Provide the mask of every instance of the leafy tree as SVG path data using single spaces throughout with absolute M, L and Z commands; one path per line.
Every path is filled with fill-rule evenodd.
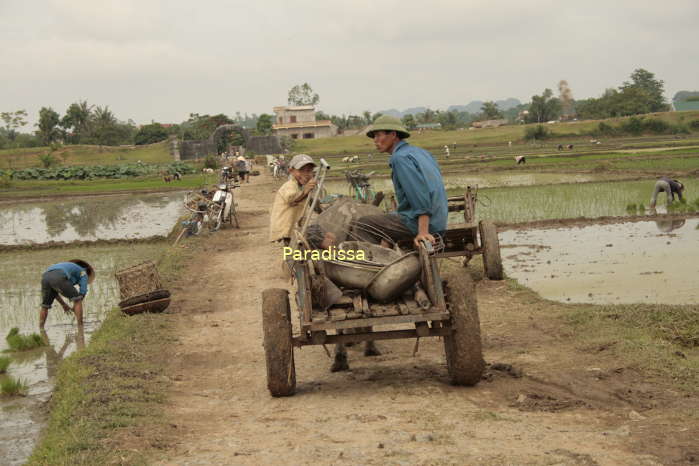
M 442 128 L 447 130 L 451 130 L 456 129 L 457 125 L 457 117 L 455 112 L 451 112 L 447 111 L 448 112 L 440 112 L 438 115 L 438 120 Z
M 557 119 L 560 114 L 561 106 L 559 99 L 554 97 L 552 90 L 547 88 L 540 96 L 536 95 L 532 96 L 532 101 L 529 107 L 529 113 L 527 117 L 527 123 L 537 122 L 540 123 Z
M 200 115 L 197 113 L 191 113 L 189 119 L 180 125 L 180 129 L 182 134 L 182 138 L 186 140 L 200 140 L 207 139 L 215 130 L 219 126 L 226 124 L 231 124 L 236 123 L 241 124 L 241 122 L 246 120 L 241 116 L 239 121 L 235 121 L 224 114 L 220 114 L 212 116 L 208 115 Z
M 362 115 L 364 120 L 364 124 L 368 125 L 372 123 L 378 118 L 383 115 L 381 114 L 383 113 L 378 112 L 374 114 L 367 110 L 368 111 L 364 111 Z
M 58 128 L 58 125 L 60 121 L 60 117 L 58 113 L 54 111 L 51 107 L 41 107 L 39 114 L 38 133 L 45 145 L 48 145 L 52 142 L 56 141 L 60 136 L 60 132 Z
M 22 109 L 12 112 L 4 112 L 0 113 L 0 118 L 3 121 L 8 139 L 13 142 L 14 142 L 17 136 L 17 129 L 22 127 L 27 124 L 26 118 L 28 115 L 26 111 Z
M 261 114 L 258 118 L 256 126 L 258 133 L 262 135 L 270 135 L 272 132 L 273 119 L 271 115 L 267 114 Z
M 332 116 L 325 113 L 322 111 L 317 111 L 315 114 L 315 120 L 318 121 L 328 120 L 332 120 Z
M 486 120 L 502 119 L 504 116 L 502 112 L 494 101 L 487 101 L 482 104 L 481 110 L 481 119 Z
M 288 97 L 288 104 L 298 106 L 311 105 L 316 106 L 319 102 L 319 97 L 317 93 L 314 93 L 312 87 L 307 83 L 300 85 L 296 85 L 289 90 Z
M 135 135 L 134 139 L 135 145 L 142 145 L 156 143 L 164 140 L 168 138 L 168 133 L 164 127 L 159 123 L 151 123 L 151 124 L 142 126 Z
M 416 118 L 419 123 L 431 123 L 435 122 L 436 117 L 436 113 L 432 110 L 428 108 L 424 112 L 417 114 Z
M 92 114 L 92 110 L 93 106 L 88 105 L 87 101 L 81 101 L 70 105 L 61 121 L 60 125 L 67 131 L 72 129 L 72 134 L 70 138 L 73 143 L 81 143 L 81 137 L 85 137 L 89 132 L 89 126 Z
M 625 81 L 619 89 L 622 93 L 626 90 L 635 89 L 634 96 L 645 94 L 647 101 L 647 105 L 650 112 L 655 112 L 668 111 L 669 107 L 664 98 L 664 80 L 656 80 L 654 74 L 642 68 L 638 68 L 630 75 L 631 81 Z
M 295 140 L 288 136 L 282 136 L 279 141 L 280 145 L 280 146 L 285 153 L 292 152 L 294 149 L 294 145 L 295 147 L 296 140 Z
M 408 114 L 404 116 L 403 115 L 402 121 L 405 127 L 410 131 L 414 130 L 417 126 L 417 122 L 412 114 Z

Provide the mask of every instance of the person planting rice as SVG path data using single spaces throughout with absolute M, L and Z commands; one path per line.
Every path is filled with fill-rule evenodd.
M 88 291 L 88 284 L 94 282 L 95 272 L 91 265 L 82 259 L 74 259 L 67 262 L 62 262 L 49 266 L 42 276 L 41 284 L 42 298 L 39 327 L 43 329 L 50 309 L 54 300 L 58 301 L 66 313 L 74 312 L 78 325 L 83 326 L 83 307 L 82 302 Z M 73 302 L 73 309 L 60 297 L 62 295 Z M 79 291 L 74 287 L 79 285 Z
M 383 115 L 372 124 L 366 134 L 371 138 L 379 151 L 390 154 L 389 165 L 392 169 L 392 177 L 397 203 L 397 213 L 363 216 L 352 226 L 356 235 L 363 240 L 389 247 L 388 237 L 395 242 L 412 238 L 417 247 L 422 239 L 435 243 L 435 234 L 443 234 L 447 227 L 448 206 L 446 193 L 439 167 L 435 159 L 428 151 L 409 144 L 405 141 L 410 135 L 399 119 Z
M 281 186 L 275 196 L 270 215 L 271 220 L 270 227 L 270 242 L 283 242 L 285 247 L 290 244 L 293 229 L 301 219 L 304 211 L 306 199 L 316 186 L 316 182 L 313 178 L 316 164 L 311 157 L 305 154 L 298 154 L 292 158 L 288 165 L 291 178 Z M 325 249 L 334 243 L 334 235 L 329 232 L 324 232 L 319 225 L 309 225 L 306 234 L 306 238 L 311 247 Z
M 656 182 L 650 203 L 650 208 L 655 208 L 659 192 L 665 192 L 667 197 L 667 203 L 669 204 L 674 201 L 675 194 L 677 194 L 679 200 L 682 201 L 683 197 L 684 185 L 677 180 L 670 179 L 669 177 L 662 177 Z

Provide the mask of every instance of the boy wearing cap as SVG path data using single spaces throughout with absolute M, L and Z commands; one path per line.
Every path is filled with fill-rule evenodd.
M 64 296 L 73 302 L 73 311 L 79 326 L 83 326 L 83 314 L 82 301 L 88 290 L 88 284 L 93 282 L 95 275 L 94 269 L 85 261 L 78 259 L 51 265 L 43 274 L 41 283 L 42 291 L 42 302 L 40 310 L 40 328 L 43 329 L 47 318 L 48 312 L 54 300 L 58 301 L 66 313 L 71 311 L 70 306 L 64 302 L 60 295 Z M 79 291 L 75 289 L 75 285 L 79 285 Z
M 282 241 L 286 246 L 290 243 L 292 232 L 300 220 L 303 214 L 306 200 L 317 184 L 314 178 L 314 169 L 316 165 L 311 157 L 305 154 L 298 154 L 292 158 L 289 164 L 290 179 L 282 185 L 276 194 L 270 214 L 271 221 L 270 228 L 270 242 Z M 312 247 L 328 248 L 334 241 L 334 235 L 330 233 L 325 233 L 316 225 L 311 225 L 306 234 L 306 238 Z

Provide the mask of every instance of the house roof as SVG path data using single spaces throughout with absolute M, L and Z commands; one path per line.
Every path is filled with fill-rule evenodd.
M 273 107 L 273 112 L 277 113 L 281 111 L 302 111 L 313 110 L 316 108 L 315 107 L 311 105 L 306 105 L 308 106 L 279 106 Z
M 301 122 L 291 123 L 277 124 L 273 124 L 272 128 L 276 130 L 279 129 L 292 129 L 311 128 L 333 126 L 332 122 L 329 120 L 319 120 L 321 121 Z

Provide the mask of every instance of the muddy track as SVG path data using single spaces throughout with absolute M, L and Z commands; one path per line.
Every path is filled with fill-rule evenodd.
M 264 176 L 238 190 L 241 230 L 223 229 L 209 238 L 202 254 L 186 268 L 185 279 L 172 289 L 177 335 L 165 373 L 174 385 L 167 398 L 164 430 L 123 440 L 125 448 L 148 447 L 153 464 L 562 464 L 592 465 L 683 464 L 699 456 L 697 420 L 691 422 L 682 414 L 699 408 L 697 400 L 688 398 L 618 362 L 605 347 L 581 347 L 568 328 L 553 316 L 555 303 L 532 299 L 531 294 L 511 289 L 503 282 L 480 281 L 477 286 L 486 361 L 491 364 L 482 382 L 472 389 L 449 386 L 441 340 L 423 339 L 414 357 L 412 339 L 378 343 L 383 355 L 367 359 L 356 346 L 349 349 L 351 372 L 330 373 L 330 361 L 321 347 L 308 347 L 295 352 L 298 387 L 296 397 L 276 399 L 269 396 L 266 387 L 260 306 L 262 289 L 288 286 L 280 274 L 280 250 L 267 242 L 268 209 L 277 186 Z

